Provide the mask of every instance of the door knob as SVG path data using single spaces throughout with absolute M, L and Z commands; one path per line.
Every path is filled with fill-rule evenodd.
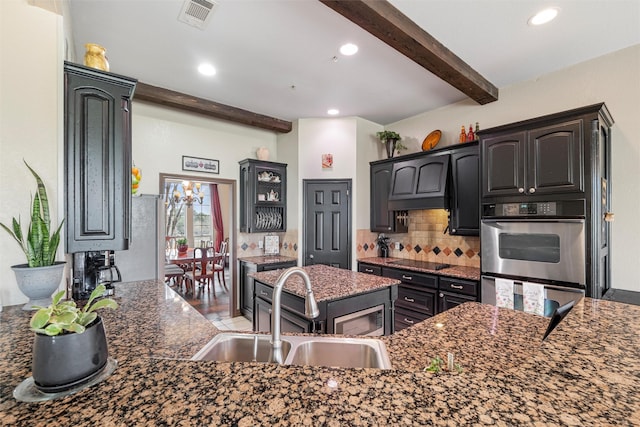
M 313 253 L 312 255 L 311 253 L 309 256 L 310 259 L 313 259 L 314 257 Z

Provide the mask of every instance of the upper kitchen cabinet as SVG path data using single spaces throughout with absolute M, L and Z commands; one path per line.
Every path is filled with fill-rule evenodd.
M 480 198 L 479 191 L 480 169 L 479 150 L 478 143 L 475 142 L 458 148 L 454 148 L 451 152 L 451 167 L 452 185 L 449 218 L 449 233 L 452 235 L 479 235 L 480 215 Z
M 586 125 L 582 117 L 572 120 L 560 119 L 523 124 L 518 130 L 511 126 L 491 129 L 481 133 L 481 143 L 484 166 L 482 180 L 482 197 L 494 197 L 528 195 L 540 195 L 564 193 L 580 193 L 584 191 L 584 131 L 582 127 Z
M 393 163 L 389 201 L 389 207 L 394 210 L 423 209 L 448 209 L 448 175 L 450 160 L 450 154 L 438 153 L 433 155 L 422 155 Z
M 65 62 L 64 67 L 64 80 L 65 100 L 64 105 L 65 129 L 66 249 L 66 253 L 106 250 L 128 250 L 130 234 L 131 168 L 131 101 L 137 80 L 87 67 Z
M 286 230 L 286 164 L 252 159 L 246 159 L 240 162 L 240 231 L 249 233 L 264 232 L 280 232 Z
M 391 180 L 393 165 L 392 161 L 386 161 L 370 162 L 370 227 L 371 231 L 386 233 L 402 233 L 407 232 L 407 220 L 408 216 L 406 212 L 389 210 L 389 196 L 391 185 Z

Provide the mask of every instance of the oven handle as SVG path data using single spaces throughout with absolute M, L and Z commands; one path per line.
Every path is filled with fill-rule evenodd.
M 536 219 L 521 219 L 501 218 L 499 219 L 482 219 L 482 223 L 495 227 L 500 228 L 512 223 L 524 223 L 522 222 L 531 223 L 566 223 L 585 224 L 585 219 L 558 218 Z

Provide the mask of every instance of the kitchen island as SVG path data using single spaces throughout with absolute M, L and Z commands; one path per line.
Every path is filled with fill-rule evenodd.
M 13 389 L 30 375 L 32 335 L 27 326 L 31 313 L 20 310 L 20 306 L 5 307 L 0 316 L 0 425 L 25 426 L 239 425 L 466 425 L 640 425 L 640 307 L 602 300 L 583 299 L 544 343 L 541 339 L 547 324 L 546 318 L 475 303 L 464 304 L 389 337 L 384 337 L 394 370 L 324 368 L 250 363 L 222 363 L 187 360 L 219 332 L 171 289 L 160 282 L 140 282 L 117 285 L 116 296 L 121 308 L 103 313 L 112 356 L 118 360 L 118 369 L 102 383 L 55 401 L 33 404 L 17 402 L 12 396 Z M 422 370 L 433 356 L 443 357 L 451 350 L 465 371 L 461 374 L 430 374 Z

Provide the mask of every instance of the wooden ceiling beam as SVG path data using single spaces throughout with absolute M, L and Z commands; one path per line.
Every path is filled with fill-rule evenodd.
M 134 100 L 140 100 L 158 104 L 182 110 L 202 114 L 211 117 L 271 131 L 279 133 L 289 133 L 292 129 L 292 123 L 287 121 L 252 112 L 238 108 L 215 102 L 178 92 L 163 88 L 154 86 L 140 82 L 137 83 L 134 95 Z
M 370 33 L 482 105 L 498 100 L 498 89 L 481 75 L 414 22 L 387 1 L 375 0 L 319 0 L 324 4 Z

